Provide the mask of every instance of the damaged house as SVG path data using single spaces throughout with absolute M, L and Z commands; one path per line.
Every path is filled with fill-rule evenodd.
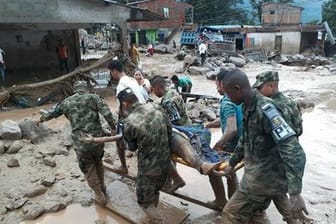
M 28 0 L 13 0 L 9 1 L 1 0 L 0 15 L 0 48 L 4 50 L 7 69 L 6 74 L 6 85 L 9 86 L 13 84 L 28 82 L 37 82 L 57 77 L 61 75 L 59 67 L 59 63 L 56 48 L 60 41 L 63 40 L 68 48 L 69 57 L 68 62 L 70 71 L 74 69 L 81 64 L 80 51 L 80 44 L 78 30 L 80 28 L 89 28 L 97 24 L 115 24 L 120 28 L 122 44 L 124 49 L 128 49 L 127 36 L 127 21 L 143 21 L 163 18 L 147 10 L 115 3 L 115 1 L 105 0 L 39 0 L 32 1 Z
M 174 35 L 178 32 L 181 27 L 187 26 L 191 26 L 193 23 L 193 7 L 190 5 L 184 2 L 172 0 L 144 0 L 142 1 L 134 1 L 128 4 L 129 5 L 149 10 L 156 14 L 160 15 L 165 18 L 165 20 L 157 21 L 131 21 L 128 25 L 130 34 L 130 38 L 131 42 L 139 44 L 145 44 L 159 42 L 164 43 L 162 42 L 168 43 Z
M 269 52 L 274 52 L 284 54 L 295 54 L 302 53 L 307 50 L 315 52 L 322 55 L 324 51 L 325 29 L 323 25 L 306 25 L 301 22 L 302 7 L 279 3 L 266 3 L 262 5 L 261 26 L 225 26 L 221 27 L 221 32 L 227 37 L 232 37 L 235 41 L 237 50 L 242 50 L 250 48 L 262 48 Z

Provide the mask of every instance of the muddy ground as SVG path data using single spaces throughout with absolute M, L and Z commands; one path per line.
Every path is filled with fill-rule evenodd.
M 0 155 L 0 223 L 19 223 L 25 219 L 32 219 L 45 212 L 52 212 L 61 211 L 27 223 L 96 223 L 127 223 L 120 218 L 110 213 L 98 206 L 92 205 L 93 194 L 87 186 L 77 164 L 73 150 L 63 145 L 68 142 L 64 137 L 69 130 L 67 120 L 63 117 L 51 121 L 46 124 L 54 131 L 40 143 L 34 144 L 24 141 L 24 147 L 17 154 L 10 154 L 6 153 Z M 271 69 L 278 70 L 280 78 L 280 89 L 299 99 L 304 99 L 315 104 L 314 108 L 304 112 L 303 117 L 304 132 L 300 140 L 307 155 L 307 163 L 305 172 L 303 194 L 312 218 L 318 223 L 336 223 L 336 180 L 335 175 L 336 167 L 335 163 L 336 157 L 336 129 L 336 76 L 322 68 L 313 69 L 305 67 L 290 67 L 272 63 L 248 63 L 243 69 L 249 76 L 251 83 L 259 72 Z M 179 165 L 179 170 L 188 184 L 178 191 L 205 201 L 214 199 L 206 176 L 202 176 L 196 171 Z M 190 213 L 189 223 L 217 223 L 219 214 L 162 193 L 161 198 Z M 177 68 L 182 68 L 182 62 L 176 61 L 172 55 L 156 55 L 152 58 L 142 57 L 143 68 L 147 73 L 171 76 Z M 0 113 L 0 122 L 7 119 L 18 120 L 27 117 L 38 119 L 38 109 L 50 107 L 46 105 L 38 108 L 18 109 Z M 194 84 L 192 92 L 210 95 L 218 96 L 214 82 L 209 80 L 202 76 L 191 76 Z M 106 145 L 107 158 L 115 164 L 119 164 L 113 142 Z M 272 205 L 267 211 L 273 224 L 284 223 Z M 6 162 L 15 157 L 19 161 L 20 167 L 9 168 Z M 114 97 L 105 98 L 112 110 L 116 111 Z M 132 172 L 135 172 L 135 156 L 127 159 Z M 106 173 L 107 181 L 122 178 L 110 173 Z M 220 133 L 218 129 L 213 129 L 213 142 L 218 138 Z M 40 187 L 42 182 L 48 186 Z M 61 210 L 71 204 L 66 210 Z

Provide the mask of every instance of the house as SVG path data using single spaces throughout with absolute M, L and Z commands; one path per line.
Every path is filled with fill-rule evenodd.
M 234 38 L 236 45 L 236 49 L 241 50 L 248 48 L 262 48 L 269 52 L 276 52 L 284 54 L 296 54 L 304 52 L 307 48 L 313 48 L 321 54 L 324 53 L 325 28 L 321 25 L 309 25 L 301 23 L 301 15 L 303 8 L 286 4 L 278 3 L 266 3 L 262 5 L 262 22 L 261 26 L 223 26 L 221 30 L 224 36 Z
M 139 44 L 146 44 L 150 42 L 154 43 L 157 41 L 162 42 L 166 42 L 177 31 L 183 26 L 193 24 L 193 7 L 186 3 L 178 1 L 172 0 L 145 0 L 143 1 L 138 1 L 130 3 L 127 5 L 135 6 L 143 9 L 147 9 L 151 11 L 156 14 L 163 16 L 166 20 L 158 21 L 152 21 L 130 22 L 128 26 L 130 34 L 131 42 Z
M 261 6 L 262 13 L 261 16 L 261 21 L 262 25 L 282 25 L 297 24 L 301 24 L 301 15 L 304 8 L 287 4 L 277 3 L 266 3 Z
M 127 36 L 127 21 L 138 21 L 158 19 L 162 19 L 161 17 L 147 10 L 115 3 L 109 0 L 34 0 L 17 0 L 5 1 L 3 0 L 0 9 L 0 46 L 6 53 L 7 77 L 7 84 L 14 84 L 18 82 L 44 80 L 52 78 L 60 75 L 59 66 L 56 50 L 59 40 L 63 40 L 67 46 L 69 51 L 69 66 L 71 70 L 81 64 L 78 28 L 89 28 L 97 24 L 114 24 L 121 29 L 121 38 L 124 49 L 128 49 Z

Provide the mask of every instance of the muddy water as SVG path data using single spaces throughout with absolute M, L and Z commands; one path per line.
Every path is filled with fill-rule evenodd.
M 112 224 L 129 224 L 131 223 L 124 220 L 124 219 L 117 215 L 103 208 L 98 205 L 87 207 L 83 207 L 77 204 L 74 204 L 67 207 L 66 209 L 59 212 L 45 215 L 33 221 L 27 221 L 20 224 L 72 224 L 76 223 L 87 224 L 97 223 Z
M 304 179 L 303 195 L 306 201 L 310 216 L 320 223 L 336 223 L 336 180 L 335 175 L 336 167 L 335 163 L 336 157 L 336 145 L 335 141 L 336 137 L 336 96 L 334 88 L 336 81 L 336 77 L 328 76 L 320 76 L 316 71 L 315 73 L 303 72 L 301 68 L 255 64 L 246 66 L 250 80 L 253 84 L 255 75 L 261 71 L 269 69 L 274 69 L 279 71 L 280 75 L 280 90 L 300 90 L 310 94 L 313 93 L 317 96 L 317 105 L 312 111 L 304 113 L 303 117 L 304 121 L 304 134 L 300 137 L 300 141 L 305 150 L 307 157 L 307 161 Z M 106 210 L 99 207 L 92 206 L 88 208 L 83 208 L 78 205 L 73 205 L 68 207 L 65 211 L 53 214 L 48 214 L 40 219 L 29 223 L 67 223 L 67 219 L 72 221 L 68 223 L 92 223 L 100 217 L 109 221 L 106 223 L 126 223 L 118 219 L 114 220 Z M 180 165 L 178 167 L 179 171 L 188 184 L 183 188 L 178 192 L 206 201 L 214 199 L 207 177 L 200 175 L 196 170 Z M 203 215 L 209 214 L 211 210 L 178 199 L 162 193 L 161 199 L 172 203 L 173 205 L 189 212 L 191 221 Z M 191 77 L 194 84 L 192 92 L 216 96 L 219 96 L 217 92 L 213 81 L 207 80 L 203 77 Z M 30 109 L 0 113 L 0 120 L 11 118 L 15 120 L 27 116 L 39 117 L 36 114 L 39 108 Z M 267 212 L 273 224 L 277 224 L 284 223 L 275 208 L 271 205 Z M 212 138 L 213 142 L 217 140 L 221 134 L 219 129 L 214 129 Z M 58 126 L 64 121 L 59 120 L 47 124 Z M 163 71 L 170 68 L 162 67 Z M 146 66 L 152 66 L 150 62 Z M 242 170 L 238 174 L 242 176 Z

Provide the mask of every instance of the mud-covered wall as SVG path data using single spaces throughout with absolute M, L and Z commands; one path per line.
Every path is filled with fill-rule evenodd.
M 34 81 L 49 79 L 54 77 L 60 75 L 59 63 L 56 51 L 56 48 L 59 43 L 59 40 L 64 40 L 69 50 L 69 67 L 70 71 L 78 65 L 78 57 L 79 49 L 77 49 L 78 41 L 77 30 L 51 31 L 30 31 L 17 30 L 13 31 L 0 31 L 0 46 L 5 52 L 5 57 L 7 69 L 7 84 L 13 84 L 17 82 L 29 81 L 33 80 Z
M 265 51 L 271 52 L 275 50 L 275 42 L 276 36 L 281 36 L 282 38 L 282 48 L 281 53 L 284 54 L 296 54 L 300 53 L 301 32 L 275 32 L 273 33 L 248 33 L 247 36 L 246 40 L 246 44 L 245 46 L 249 48 L 263 48 L 267 50 Z

